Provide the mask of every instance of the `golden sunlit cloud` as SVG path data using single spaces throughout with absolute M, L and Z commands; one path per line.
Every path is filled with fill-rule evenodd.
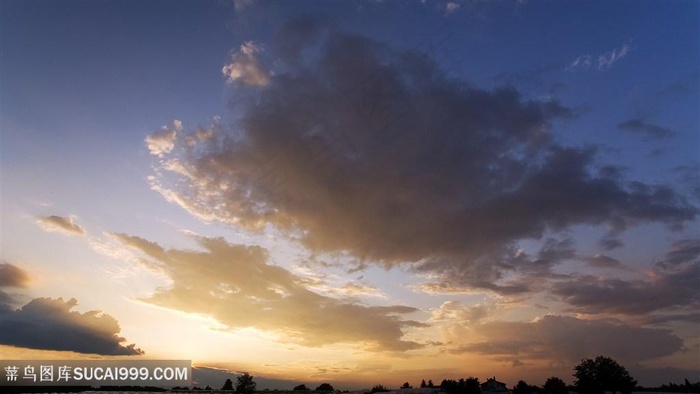
M 240 49 L 232 54 L 231 59 L 231 63 L 222 68 L 222 72 L 227 78 L 228 82 L 232 82 L 239 80 L 248 85 L 261 86 L 267 85 L 270 80 L 270 73 L 256 57 L 255 54 L 263 50 L 261 46 L 251 41 L 248 41 L 241 45 Z
M 140 251 L 147 257 L 143 262 L 160 270 L 172 279 L 172 287 L 158 290 L 143 301 L 167 308 L 212 317 L 232 331 L 249 327 L 273 333 L 281 341 L 313 347 L 339 343 L 351 343 L 361 348 L 379 351 L 403 351 L 422 348 L 422 344 L 402 338 L 408 328 L 426 326 L 416 321 L 403 319 L 399 316 L 417 312 L 416 308 L 404 306 L 368 306 L 315 293 L 302 285 L 303 280 L 284 268 L 270 264 L 267 251 L 261 247 L 230 244 L 222 239 L 200 237 L 196 239 L 204 250 L 196 251 L 165 249 L 153 242 L 137 237 L 124 234 L 112 234 L 125 244 Z

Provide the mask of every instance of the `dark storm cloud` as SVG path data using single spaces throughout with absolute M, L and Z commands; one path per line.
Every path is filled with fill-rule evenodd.
M 622 131 L 638 134 L 649 140 L 662 140 L 670 138 L 674 136 L 675 132 L 668 128 L 657 125 L 638 118 L 633 118 L 616 125 Z
M 608 224 L 623 232 L 627 226 L 648 222 L 660 222 L 676 228 L 695 218 L 699 210 L 668 186 L 626 182 L 619 177 L 596 173 L 596 147 L 560 146 L 551 132 L 557 119 L 572 118 L 572 111 L 557 101 L 529 100 L 512 87 L 485 91 L 445 75 L 423 54 L 395 49 L 363 37 L 344 35 L 330 29 L 289 26 L 280 39 L 275 71 L 265 85 L 256 87 L 248 104 L 239 100 L 235 111 L 242 114 L 241 122 L 228 136 L 213 126 L 214 137 L 200 140 L 178 134 L 177 147 L 162 158 L 151 187 L 200 218 L 229 223 L 258 231 L 270 225 L 299 237 L 301 243 L 314 252 L 345 251 L 364 261 L 378 261 L 387 265 L 408 262 L 420 265 L 417 269 L 459 273 L 464 284 L 503 293 L 516 293 L 528 290 L 520 283 L 502 283 L 498 255 L 522 238 L 539 239 L 549 232 L 563 230 L 578 224 Z
M 405 328 L 425 326 L 418 322 L 399 317 L 419 310 L 405 306 L 366 306 L 347 300 L 333 298 L 310 291 L 303 285 L 303 280 L 284 268 L 270 264 L 267 251 L 261 247 L 230 244 L 221 238 L 196 238 L 205 251 L 192 251 L 162 248 L 157 244 L 138 237 L 121 234 L 113 234 L 116 238 L 126 245 L 139 250 L 149 257 L 144 263 L 165 273 L 174 282 L 170 289 L 160 289 L 144 301 L 167 308 L 210 316 L 233 330 L 252 327 L 282 336 L 282 340 L 309 346 L 321 346 L 334 343 L 352 343 L 369 349 L 383 351 L 403 351 L 423 347 L 418 343 L 402 339 Z
M 602 354 L 607 354 L 619 360 L 636 362 L 670 355 L 682 349 L 683 341 L 668 330 L 638 327 L 611 320 L 586 320 L 562 316 L 547 315 L 533 322 L 491 322 L 481 324 L 475 327 L 473 337 L 484 340 L 452 350 L 453 353 L 474 352 L 489 356 L 507 356 L 530 359 L 543 359 L 567 362 L 578 361 L 583 357 L 591 357 Z M 640 346 L 640 343 L 654 344 L 654 346 Z
M 37 349 L 70 351 L 108 355 L 136 355 L 143 354 L 143 350 L 136 348 L 134 344 L 125 346 L 121 344 L 125 339 L 119 336 L 120 328 L 117 321 L 109 315 L 96 311 L 81 313 L 70 310 L 77 305 L 77 300 L 73 299 L 65 301 L 61 298 L 56 299 L 48 298 L 36 298 L 21 308 L 14 311 L 5 311 L 0 317 L 0 343 L 8 345 Z

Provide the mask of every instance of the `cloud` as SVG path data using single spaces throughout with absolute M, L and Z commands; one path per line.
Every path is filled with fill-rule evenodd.
M 597 63 L 594 64 L 593 57 L 589 54 L 579 55 L 566 69 L 573 71 L 577 69 L 588 69 L 594 66 L 596 69 L 601 70 L 610 69 L 616 63 L 625 57 L 633 50 L 629 43 L 624 43 L 620 48 L 616 48 L 611 51 L 598 55 L 597 59 Z
M 456 11 L 461 8 L 461 5 L 458 3 L 451 1 L 446 4 L 445 14 L 448 15 Z
M 53 215 L 51 216 L 46 216 L 38 217 L 36 222 L 43 230 L 51 232 L 59 232 L 66 235 L 78 235 L 82 236 L 85 235 L 85 231 L 83 227 L 75 223 L 76 216 L 62 217 Z
M 144 253 L 147 258 L 144 263 L 165 273 L 174 282 L 169 289 L 160 289 L 143 301 L 167 308 L 191 313 L 207 315 L 233 330 L 250 327 L 278 334 L 281 340 L 307 346 L 321 346 L 334 343 L 351 343 L 374 350 L 389 351 L 402 351 L 419 348 L 420 344 L 402 339 L 405 328 L 424 326 L 416 321 L 401 319 L 401 315 L 417 312 L 416 308 L 404 306 L 367 306 L 321 295 L 311 291 L 302 285 L 302 280 L 283 268 L 269 263 L 267 251 L 261 247 L 230 244 L 220 238 L 196 238 L 203 250 L 199 251 L 166 249 L 142 238 L 121 234 L 112 234 L 121 242 Z
M 481 89 L 443 74 L 425 54 L 395 49 L 367 38 L 349 35 L 321 26 L 298 34 L 280 34 L 277 48 L 294 48 L 274 54 L 279 71 L 266 74 L 265 83 L 250 92 L 256 96 L 250 105 L 241 105 L 242 120 L 229 133 L 218 127 L 213 138 L 193 144 L 183 135 L 165 161 L 179 164 L 175 167 L 161 164 L 152 180 L 152 188 L 203 220 L 223 222 L 256 232 L 271 227 L 296 238 L 311 252 L 346 252 L 361 261 L 379 262 L 387 266 L 409 263 L 424 271 L 452 274 L 471 279 L 446 284 L 453 290 L 465 286 L 512 294 L 529 290 L 524 285 L 505 281 L 497 257 L 523 239 L 541 239 L 548 234 L 582 224 L 612 225 L 621 230 L 643 223 L 663 223 L 675 229 L 698 216 L 698 210 L 671 187 L 633 182 L 597 172 L 597 147 L 563 146 L 551 134 L 557 120 L 574 118 L 573 112 L 559 102 L 526 99 L 515 88 Z
M 601 254 L 597 254 L 586 260 L 591 266 L 601 268 L 621 268 L 623 267 L 622 263 L 618 260 L 608 256 Z
M 613 236 L 609 235 L 602 238 L 601 239 L 598 244 L 602 249 L 606 251 L 610 251 L 621 247 L 625 244 L 619 239 Z
M 248 41 L 241 45 L 239 50 L 233 53 L 231 59 L 231 63 L 226 65 L 222 68 L 222 72 L 227 78 L 228 82 L 232 82 L 240 80 L 247 85 L 263 86 L 268 84 L 271 77 L 270 73 L 257 58 L 255 54 L 263 50 L 261 46 L 251 41 Z
M 26 287 L 30 280 L 28 273 L 24 270 L 12 264 L 5 262 L 0 262 L 0 287 Z
M 26 288 L 31 279 L 27 272 L 21 268 L 9 263 L 2 261 L 4 262 L 0 262 L 0 315 L 12 311 L 12 305 L 15 300 L 14 300 L 13 296 L 5 291 L 6 288 Z
M 160 131 L 146 137 L 145 141 L 150 153 L 159 157 L 162 157 L 166 154 L 171 152 L 174 147 L 175 140 L 178 133 L 182 132 L 182 122 L 178 120 L 173 120 L 172 126 L 163 125 Z
M 640 135 L 649 140 L 664 140 L 674 136 L 675 134 L 671 129 L 656 125 L 657 124 L 650 123 L 638 118 L 633 118 L 616 125 L 619 130 Z
M 133 344 L 125 346 L 121 344 L 125 339 L 119 336 L 120 328 L 117 321 L 109 315 L 94 311 L 82 313 L 71 311 L 77 304 L 77 300 L 73 298 L 69 300 L 46 298 L 36 298 L 15 311 L 4 311 L 0 317 L 0 343 L 8 345 L 37 349 L 70 351 L 108 355 L 138 355 L 144 352 Z
M 489 315 L 492 307 L 482 304 L 467 306 L 458 301 L 447 301 L 440 305 L 437 309 L 433 310 L 430 320 L 431 322 L 452 321 L 465 325 L 473 325 L 479 323 Z
M 571 305 L 577 312 L 590 314 L 611 313 L 630 315 L 640 315 L 662 310 L 688 310 L 700 307 L 700 295 L 697 290 L 698 281 L 700 277 L 700 260 L 695 262 L 668 270 L 657 269 L 651 272 L 649 280 L 639 280 L 633 281 L 605 278 L 588 275 L 576 277 L 572 280 L 559 283 L 553 286 L 553 293 Z
M 233 0 L 234 8 L 238 11 L 242 10 L 254 4 L 256 2 L 253 0 Z
M 471 335 L 475 342 L 452 350 L 453 353 L 474 352 L 487 356 L 499 357 L 508 356 L 529 360 L 536 359 L 553 360 L 565 363 L 577 362 L 582 358 L 605 354 L 624 362 L 637 362 L 671 355 L 683 348 L 683 341 L 668 330 L 639 327 L 612 320 L 586 320 L 564 316 L 547 315 L 532 322 L 488 322 L 475 326 Z M 640 346 L 639 343 L 653 343 L 655 346 Z
M 598 69 L 608 69 L 612 67 L 616 63 L 626 56 L 631 51 L 631 47 L 628 43 L 624 43 L 622 47 L 618 49 L 614 49 L 610 52 L 603 54 L 598 57 Z
M 665 99 L 676 99 L 679 97 L 690 95 L 696 95 L 700 90 L 700 72 L 696 71 L 690 75 L 675 81 L 656 92 L 655 96 Z
M 668 252 L 662 266 L 669 265 L 676 266 L 688 263 L 695 263 L 700 262 L 699 258 L 700 256 L 700 239 L 684 239 L 673 243 L 671 251 Z
M 581 55 L 574 60 L 569 67 L 570 69 L 581 68 L 587 68 L 591 67 L 592 63 L 590 55 Z

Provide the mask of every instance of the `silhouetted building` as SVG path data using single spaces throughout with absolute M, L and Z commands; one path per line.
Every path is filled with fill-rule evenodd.
M 482 393 L 508 393 L 510 392 L 507 388 L 505 383 L 497 381 L 494 376 L 493 378 L 488 378 L 487 381 L 481 384 L 481 389 Z

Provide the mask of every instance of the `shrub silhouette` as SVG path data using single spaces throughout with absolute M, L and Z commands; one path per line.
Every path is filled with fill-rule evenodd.
M 317 387 L 316 390 L 319 391 L 332 391 L 334 390 L 333 386 L 328 383 L 323 383 Z

